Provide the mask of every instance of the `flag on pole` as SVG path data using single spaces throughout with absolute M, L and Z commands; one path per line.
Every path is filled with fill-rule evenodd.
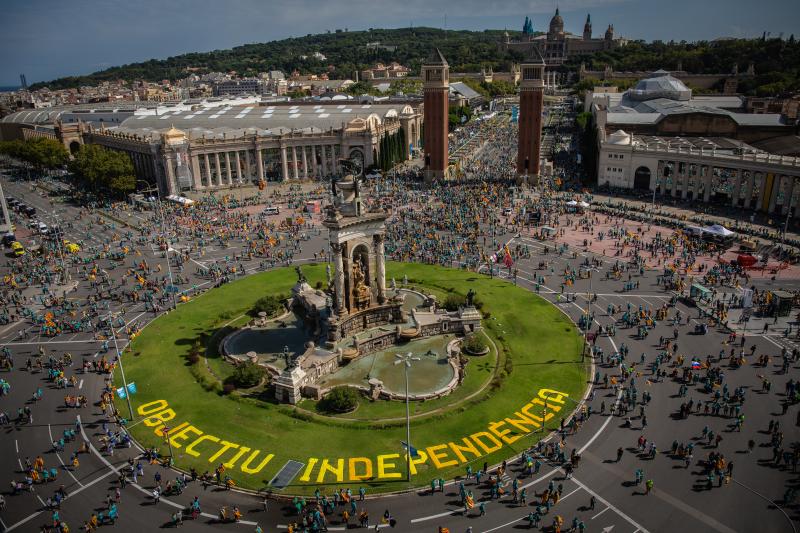
M 412 446 L 408 446 L 406 442 L 401 440 L 401 444 L 404 450 L 406 450 L 410 447 L 410 456 L 413 458 L 418 458 L 419 456 L 418 450 Z
M 125 399 L 128 394 L 136 394 L 137 390 L 135 383 L 136 382 L 132 382 L 127 385 L 127 391 L 125 387 L 120 387 L 116 389 L 117 396 L 121 399 Z

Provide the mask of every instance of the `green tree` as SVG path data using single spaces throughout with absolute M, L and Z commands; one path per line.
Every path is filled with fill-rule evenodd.
M 343 413 L 351 411 L 357 407 L 359 398 L 359 391 L 353 387 L 345 386 L 337 386 L 332 389 L 318 404 L 319 409 L 323 412 L 334 413 Z
M 265 369 L 256 363 L 250 362 L 249 361 L 236 366 L 232 375 L 225 380 L 232 383 L 239 388 L 248 388 L 253 387 L 259 384 L 265 373 Z
M 285 307 L 284 303 L 287 297 L 282 295 L 269 294 L 257 300 L 250 312 L 251 316 L 257 316 L 261 312 L 265 312 L 268 317 L 275 316 L 285 311 Z
M 91 189 L 97 191 L 105 190 L 115 195 L 121 195 L 135 190 L 135 171 L 130 157 L 127 153 L 115 151 L 96 144 L 82 145 L 73 161 L 69 165 L 70 170 Z

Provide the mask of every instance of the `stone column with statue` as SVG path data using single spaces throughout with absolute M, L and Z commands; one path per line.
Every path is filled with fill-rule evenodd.
M 343 246 L 338 243 L 331 243 L 331 250 L 333 255 L 335 279 L 334 280 L 335 306 L 336 314 L 341 315 L 347 313 L 345 306 L 345 276 L 342 255 Z
M 385 295 L 386 291 L 385 282 L 385 261 L 384 238 L 384 234 L 374 234 L 373 239 L 375 250 L 376 263 L 377 293 L 377 299 L 379 304 L 383 304 L 386 299 Z

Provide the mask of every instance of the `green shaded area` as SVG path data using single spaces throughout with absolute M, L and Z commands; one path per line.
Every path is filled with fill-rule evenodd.
M 131 398 L 135 409 L 148 402 L 165 399 L 176 414 L 169 427 L 187 422 L 220 441 L 207 440 L 196 445 L 197 458 L 185 452 L 197 434 L 191 433 L 174 447 L 176 466 L 183 468 L 194 467 L 201 473 L 235 457 L 237 447 L 210 461 L 223 440 L 261 452 L 249 466 L 257 467 L 265 453 L 275 455 L 258 474 L 243 474 L 239 468 L 252 452 L 247 450 L 227 472 L 239 486 L 261 490 L 289 459 L 308 464 L 310 458 L 327 459 L 336 467 L 342 457 L 347 480 L 348 457 L 367 457 L 376 468 L 379 454 L 401 454 L 386 460 L 402 478 L 395 481 L 344 482 L 344 486 L 369 485 L 371 493 L 407 489 L 401 443 L 405 440 L 404 403 L 362 400 L 356 411 L 336 418 L 314 414 L 314 402 L 304 401 L 301 408 L 275 404 L 262 387 L 223 396 L 219 383 L 232 372 L 229 365 L 219 358 L 215 347 L 232 325 L 242 325 L 247 319 L 242 317 L 264 293 L 286 293 L 297 279 L 293 270 L 288 268 L 257 274 L 210 291 L 151 323 L 132 344 L 124 359 L 127 380 L 137 382 L 138 393 Z M 487 355 L 469 358 L 465 383 L 446 398 L 413 404 L 412 443 L 420 450 L 465 438 L 517 412 L 543 388 L 559 389 L 578 401 L 586 383 L 586 368 L 580 360 L 581 339 L 573 325 L 559 310 L 537 296 L 506 281 L 491 279 L 469 272 L 415 264 L 388 263 L 387 278 L 408 276 L 411 285 L 440 297 L 450 293 L 466 294 L 471 287 L 481 300 L 488 345 L 497 347 Z M 522 450 L 542 435 L 541 431 L 475 460 L 474 470 L 484 462 L 495 463 Z M 412 483 L 425 486 L 434 477 L 448 478 L 463 473 L 465 465 L 437 469 L 429 462 L 420 466 Z M 167 449 L 162 439 L 138 417 L 130 430 L 143 445 Z M 208 353 L 194 366 L 185 359 L 193 342 L 201 336 L 209 345 Z M 287 493 L 313 493 L 319 470 L 315 468 L 308 484 L 295 483 L 286 489 Z M 325 278 L 324 265 L 303 267 L 310 284 Z M 563 413 L 570 412 L 575 404 L 568 400 Z M 127 413 L 124 401 L 117 401 L 121 413 Z M 560 419 L 556 415 L 547 427 L 556 427 Z M 331 482 L 335 476 L 329 474 L 323 481 Z

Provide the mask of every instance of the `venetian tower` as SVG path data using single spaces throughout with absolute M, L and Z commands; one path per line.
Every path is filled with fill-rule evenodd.
M 434 49 L 431 55 L 422 66 L 422 73 L 424 84 L 424 162 L 425 178 L 427 182 L 437 179 L 445 179 L 447 175 L 448 161 L 449 157 L 448 150 L 449 76 L 449 65 L 438 49 Z
M 519 183 L 526 182 L 534 184 L 538 182 L 540 167 L 542 122 L 544 79 L 545 64 L 536 47 L 531 47 L 526 58 L 521 65 L 518 149 L 517 164 L 517 179 Z

